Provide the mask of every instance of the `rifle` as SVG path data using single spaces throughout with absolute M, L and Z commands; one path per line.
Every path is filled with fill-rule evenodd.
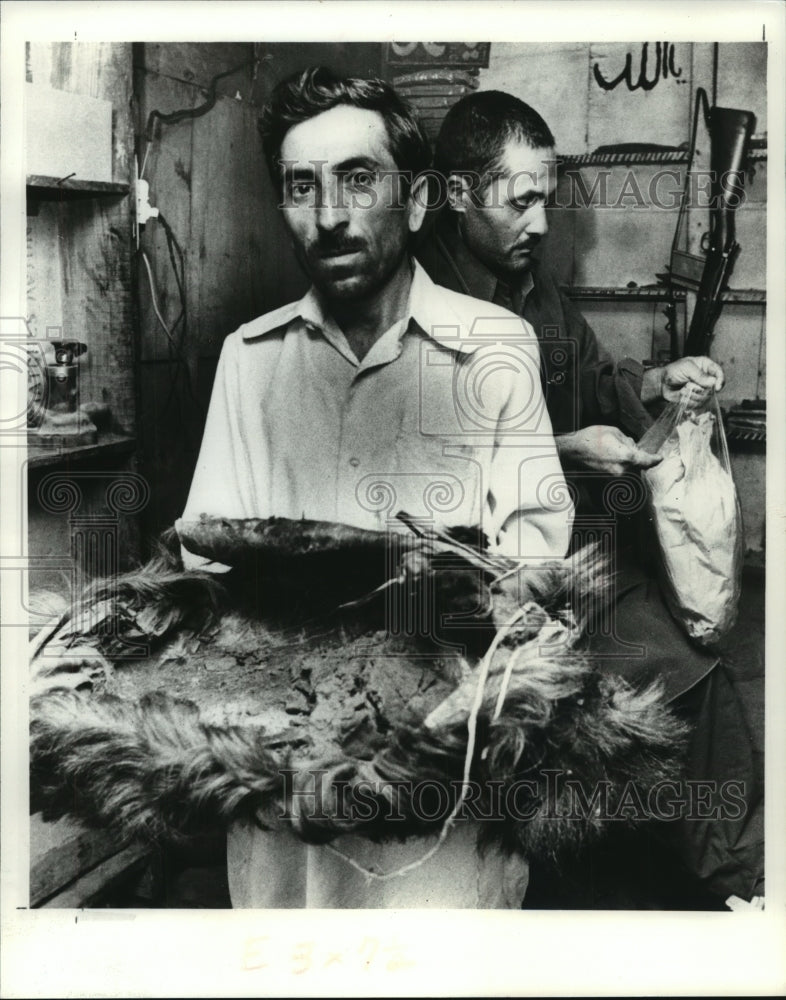
M 671 295 L 669 323 L 672 328 L 672 356 L 708 354 L 715 325 L 722 309 L 722 293 L 729 279 L 740 246 L 736 243 L 734 213 L 743 200 L 744 167 L 749 144 L 756 122 L 755 114 L 748 111 L 716 107 L 710 108 L 706 92 L 701 88 L 697 91 L 688 172 L 673 244 L 669 272 L 669 289 L 673 292 L 673 284 L 680 284 L 698 293 L 683 351 L 679 351 L 675 327 L 676 316 Z M 711 207 L 709 241 L 705 258 L 677 249 L 690 181 L 690 168 L 693 162 L 700 111 L 710 135 Z

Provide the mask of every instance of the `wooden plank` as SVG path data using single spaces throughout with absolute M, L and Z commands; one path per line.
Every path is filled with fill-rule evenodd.
M 28 309 L 33 318 L 33 334 L 52 337 L 58 328 L 62 336 L 86 342 L 89 351 L 80 367 L 80 399 L 109 405 L 115 429 L 133 437 L 135 429 L 135 343 L 131 264 L 132 236 L 132 208 L 130 195 L 118 197 L 120 184 L 127 190 L 131 181 L 133 154 L 131 43 L 36 43 L 29 46 L 28 75 L 31 82 L 112 102 L 112 196 L 63 198 L 59 191 L 57 201 L 34 200 L 39 214 L 30 218 Z M 33 567 L 37 555 L 68 556 L 71 547 L 69 518 L 43 511 L 35 502 L 34 482 L 31 486 L 29 546 Z M 104 489 L 115 472 L 133 469 L 133 454 L 98 450 L 79 459 L 94 463 L 105 475 L 84 490 L 84 501 L 80 516 L 105 515 Z M 134 517 L 120 517 L 120 561 L 124 569 L 139 553 L 138 531 Z M 49 571 L 32 569 L 30 582 L 40 584 Z
M 192 193 L 193 122 L 188 119 L 172 125 L 162 125 L 147 155 L 144 175 L 150 186 L 150 202 L 160 210 L 175 234 L 187 258 L 193 253 L 191 241 L 191 211 L 198 207 Z M 140 237 L 140 246 L 148 255 L 157 291 L 159 310 L 171 330 L 180 311 L 179 296 L 170 261 L 165 231 L 160 222 L 152 218 L 145 226 Z M 195 87 L 162 77 L 147 74 L 138 78 L 138 96 L 141 121 L 146 121 L 151 108 L 158 107 L 168 110 L 198 106 L 202 99 Z M 140 355 L 143 360 L 159 360 L 171 358 L 170 344 L 155 315 L 145 265 L 139 263 Z M 212 123 L 223 111 L 223 100 L 204 118 Z M 198 322 L 194 299 L 188 301 L 191 321 Z M 190 293 L 194 289 L 187 279 L 186 286 Z
M 218 353 L 225 336 L 238 326 L 239 316 L 249 319 L 253 309 L 250 301 L 251 291 L 247 284 L 238 282 L 238 272 L 244 270 L 250 249 L 247 242 L 247 221 L 250 214 L 258 225 L 265 212 L 258 190 L 255 198 L 246 185 L 243 132 L 254 127 L 255 115 L 247 120 L 240 107 L 223 101 L 220 113 L 194 122 L 191 173 L 193 205 L 188 280 L 194 294 L 196 330 L 201 354 Z M 261 149 L 257 149 L 257 163 L 260 174 L 262 169 Z M 215 150 L 222 150 L 222 157 L 215 156 Z
M 28 198 L 51 198 L 55 199 L 66 198 L 70 195 L 92 198 L 97 196 L 112 195 L 124 195 L 129 193 L 131 187 L 126 183 L 77 180 L 73 178 L 58 179 L 54 177 L 39 175 L 28 175 L 26 181 Z
M 148 854 L 147 848 L 133 845 L 109 858 L 91 871 L 86 873 L 56 896 L 43 903 L 41 908 L 80 908 L 98 904 L 121 882 L 135 870 L 141 871 Z
M 130 183 L 132 170 L 133 126 L 131 119 L 131 42 L 66 42 L 44 43 L 30 43 L 28 64 L 31 82 L 45 84 L 53 88 L 108 100 L 113 103 L 113 181 Z
M 187 255 L 186 283 L 189 312 L 189 341 L 187 352 L 192 364 L 196 355 L 217 353 L 225 336 L 243 322 L 303 293 L 305 283 L 289 246 L 269 179 L 266 174 L 257 127 L 257 108 L 222 97 L 205 117 L 163 128 L 147 159 L 146 176 L 151 186 L 151 201 L 162 210 Z M 141 242 L 149 254 L 159 296 L 160 309 L 169 323 L 180 313 L 177 292 L 162 228 L 153 220 L 147 226 Z M 146 276 L 142 271 L 141 309 L 142 357 L 146 360 L 169 360 L 169 344 L 152 311 Z M 144 115 L 155 104 L 183 102 L 186 107 L 194 89 L 178 82 L 149 75 L 140 81 L 140 104 Z M 264 253 L 276 241 L 281 249 L 275 253 Z
M 309 65 L 327 64 L 343 74 L 365 77 L 381 75 L 383 44 L 374 42 L 221 43 L 146 43 L 140 47 L 135 67 L 148 74 L 157 74 L 185 84 L 193 84 L 204 90 L 216 75 L 257 57 L 259 66 L 245 68 L 217 83 L 217 93 L 234 98 L 238 90 L 245 102 L 261 106 L 268 98 L 273 86 L 280 80 Z
M 212 43 L 161 43 L 149 42 L 139 47 L 135 67 L 149 73 L 167 77 L 174 81 L 192 85 L 201 90 L 206 89 L 214 77 L 244 63 L 250 63 L 254 58 L 254 44 L 218 42 Z M 251 83 L 253 67 L 248 66 L 236 73 L 217 82 L 216 89 L 218 94 L 234 96 L 238 88 L 247 99 Z M 176 110 L 176 106 L 172 104 L 159 108 L 162 112 Z M 204 100 L 204 93 L 195 95 Z
M 53 339 L 56 331 L 64 327 L 63 312 L 62 279 L 59 232 L 59 206 L 53 203 L 41 204 L 37 214 L 27 216 L 26 246 L 27 260 L 27 312 L 29 327 L 34 338 Z
M 234 105 L 210 125 L 201 120 L 194 123 L 192 243 L 195 250 L 189 261 L 194 289 L 198 290 L 199 338 L 200 352 L 205 355 L 217 354 L 225 335 L 252 318 L 302 295 L 308 285 L 297 263 L 277 205 L 278 200 L 266 171 L 256 124 L 256 113 L 252 108 Z M 211 141 L 225 151 L 224 159 L 205 153 Z M 232 170 L 226 168 L 227 158 L 232 164 Z
M 37 481 L 31 478 L 28 488 L 30 501 L 27 524 L 28 582 L 31 595 L 41 591 L 50 591 L 61 594 L 71 594 L 76 577 L 70 558 L 71 535 L 68 517 L 47 512 L 34 500 Z M 34 469 L 32 476 L 37 476 Z
M 30 905 L 35 906 L 114 853 L 121 847 L 116 838 L 104 832 L 89 829 L 70 817 L 64 817 L 54 822 L 45 822 L 39 812 L 30 817 Z
M 101 435 L 95 444 L 76 446 L 42 447 L 31 443 L 28 437 L 27 463 L 29 468 L 39 468 L 60 465 L 65 462 L 82 462 L 99 457 L 103 459 L 128 454 L 136 449 L 136 438 L 123 435 L 109 433 Z
M 108 403 L 120 428 L 129 434 L 134 428 L 134 344 L 130 264 L 132 229 L 130 196 L 119 200 L 77 200 L 42 207 L 30 235 L 39 259 L 31 267 L 36 295 L 41 296 L 40 258 L 57 246 L 56 264 L 47 265 L 60 290 L 60 309 L 53 299 L 28 303 L 35 308 L 39 336 L 44 336 L 46 326 L 62 326 L 63 335 L 88 342 L 89 354 L 80 371 L 80 399 Z M 131 43 L 31 43 L 29 65 L 32 82 L 113 102 L 113 182 L 129 185 L 132 142 L 131 101 Z
M 261 106 L 268 100 L 274 86 L 280 81 L 310 66 L 324 65 L 345 76 L 369 77 L 389 76 L 401 71 L 400 67 L 386 67 L 384 60 L 384 42 L 293 42 L 276 41 L 259 43 L 254 47 L 259 60 L 251 98 L 252 103 Z
M 141 515 L 142 524 L 149 537 L 155 537 L 182 514 L 196 463 L 203 429 L 203 418 L 187 393 L 181 377 L 174 393 L 170 393 L 175 368 L 165 363 L 144 362 L 141 366 L 139 423 L 143 446 L 140 450 L 140 471 L 151 484 L 154 500 Z
M 666 302 L 670 294 L 664 285 L 637 285 L 627 286 L 575 285 L 571 286 L 565 285 L 563 289 L 570 299 L 639 300 L 654 300 Z M 759 289 L 728 289 L 722 293 L 721 298 L 724 303 L 755 305 L 762 305 L 766 303 L 766 291 Z M 674 288 L 673 297 L 676 302 L 685 302 L 687 293 L 684 289 Z
M 131 293 L 131 222 L 127 197 L 118 203 L 75 201 L 65 206 L 57 206 L 60 265 L 62 272 L 62 317 L 64 334 L 89 344 L 85 363 L 80 365 L 80 400 L 108 404 L 120 432 L 133 434 L 135 405 L 133 379 L 135 355 Z

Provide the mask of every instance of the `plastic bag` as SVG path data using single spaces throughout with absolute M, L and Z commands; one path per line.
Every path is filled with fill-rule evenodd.
M 687 408 L 685 400 L 669 404 L 656 422 L 639 441 L 639 448 L 663 456 L 662 462 L 643 473 L 662 557 L 666 598 L 673 615 L 684 627 L 691 638 L 706 646 L 717 642 L 735 622 L 741 583 L 743 540 L 741 510 L 732 474 L 719 406 L 714 393 L 698 408 Z

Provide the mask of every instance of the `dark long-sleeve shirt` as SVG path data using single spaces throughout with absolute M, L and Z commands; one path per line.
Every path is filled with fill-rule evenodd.
M 629 357 L 616 362 L 598 340 L 592 328 L 556 282 L 552 273 L 535 259 L 514 288 L 497 277 L 463 244 L 451 213 L 445 213 L 437 222 L 416 253 L 435 283 L 502 306 L 524 317 L 533 326 L 540 346 L 543 393 L 555 436 L 597 425 L 613 425 L 637 441 L 653 421 L 640 398 L 644 366 Z M 629 506 L 618 507 L 614 490 L 609 491 L 610 477 L 603 472 L 566 467 L 565 473 L 575 500 L 578 519 L 572 545 L 573 549 L 584 544 L 582 518 L 614 518 L 618 549 L 633 546 L 637 551 L 636 561 L 648 559 L 649 540 L 643 540 L 640 515 L 644 498 L 643 486 L 635 487 L 630 478 L 639 476 L 632 471 L 624 488 L 635 501 Z
M 560 434 L 599 424 L 614 425 L 637 440 L 653 420 L 640 400 L 643 370 L 639 362 L 629 358 L 616 362 L 599 342 L 592 328 L 558 285 L 548 269 L 535 260 L 517 288 L 509 288 L 464 246 L 449 216 L 437 224 L 417 252 L 420 261 L 437 284 L 504 306 L 521 315 L 533 326 L 541 346 L 544 393 L 554 432 Z
M 694 816 L 676 826 L 666 823 L 683 864 L 711 890 L 720 894 L 732 892 L 749 899 L 764 878 L 759 777 L 754 769 L 744 715 L 736 694 L 717 664 L 716 653 L 693 646 L 668 612 L 654 578 L 641 568 L 643 553 L 638 543 L 630 549 L 630 535 L 637 537 L 636 519 L 617 512 L 614 518 L 617 529 L 616 577 L 613 628 L 596 633 L 589 644 L 600 671 L 621 676 L 636 687 L 658 680 L 663 686 L 663 696 L 691 720 L 694 727 L 685 772 L 691 777 L 711 778 L 719 785 L 733 778 L 744 789 L 745 802 L 741 817 L 697 822 Z M 563 434 L 595 424 L 611 424 L 637 440 L 653 420 L 640 400 L 643 371 L 640 363 L 628 358 L 615 363 L 582 315 L 557 285 L 551 273 L 535 261 L 515 290 L 507 287 L 465 248 L 453 226 L 444 222 L 426 238 L 417 254 L 434 281 L 455 290 L 505 306 L 525 318 L 534 328 L 540 344 L 544 393 L 554 432 Z M 611 513 L 603 504 L 605 475 L 575 471 L 566 473 L 576 492 L 578 513 Z M 576 864 L 588 869 L 586 857 L 581 855 Z

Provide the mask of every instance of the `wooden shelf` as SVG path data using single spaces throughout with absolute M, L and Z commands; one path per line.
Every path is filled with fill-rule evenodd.
M 668 297 L 667 289 L 660 285 L 638 285 L 633 287 L 622 286 L 618 287 L 608 286 L 562 286 L 562 290 L 570 299 L 589 300 L 637 300 L 666 301 Z M 722 301 L 726 303 L 756 305 L 766 305 L 766 291 L 759 289 L 727 289 L 722 295 Z M 674 288 L 674 300 L 680 302 L 685 300 L 686 293 L 683 289 Z
M 562 153 L 557 156 L 558 161 L 566 166 L 578 167 L 591 166 L 603 166 L 678 163 L 688 163 L 688 150 L 662 150 L 652 151 L 645 151 L 593 152 L 574 154 Z
M 38 175 L 28 175 L 26 183 L 28 198 L 41 200 L 87 198 L 92 198 L 102 196 L 123 196 L 129 194 L 130 184 L 114 182 L 86 181 L 73 178 L 62 179 Z
M 722 301 L 728 303 L 754 305 L 766 305 L 766 291 L 758 289 L 727 289 L 722 295 Z
M 28 436 L 28 468 L 33 469 L 59 465 L 76 461 L 81 462 L 96 459 L 104 459 L 129 454 L 136 449 L 136 439 L 127 435 L 108 433 L 100 435 L 96 443 L 87 445 L 48 447 L 31 443 L 32 436 Z
M 623 286 L 596 286 L 563 286 L 562 290 L 571 299 L 590 299 L 621 300 L 642 299 L 658 301 L 665 301 L 668 297 L 666 289 L 661 285 Z M 677 302 L 685 299 L 685 292 L 676 288 L 674 297 Z
M 654 164 L 688 164 L 688 150 L 667 150 L 647 150 L 640 151 L 592 152 L 576 154 L 561 153 L 556 156 L 561 165 L 572 167 L 609 166 L 628 166 Z M 747 162 L 759 162 L 767 160 L 767 147 L 749 149 Z

